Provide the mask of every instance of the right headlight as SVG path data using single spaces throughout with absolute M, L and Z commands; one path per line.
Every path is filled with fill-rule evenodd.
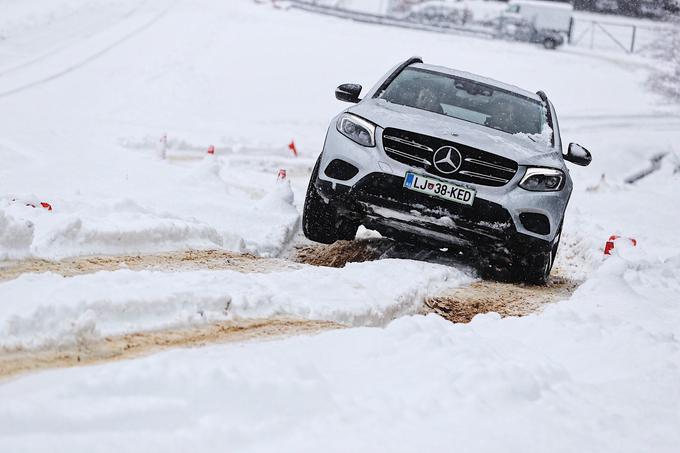
M 565 176 L 563 172 L 557 169 L 543 168 L 528 168 L 525 175 L 520 182 L 519 186 L 526 190 L 533 191 L 540 191 L 544 192 L 551 191 L 560 191 L 564 186 Z
M 339 119 L 337 123 L 337 130 L 351 140 L 363 146 L 370 147 L 375 147 L 375 134 L 376 126 L 363 118 L 348 113 L 344 113 Z

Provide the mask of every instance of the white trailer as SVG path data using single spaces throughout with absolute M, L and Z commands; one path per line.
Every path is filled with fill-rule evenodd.
M 543 43 L 546 48 L 554 48 L 564 43 L 565 37 L 570 35 L 573 24 L 573 8 L 572 4 L 553 1 L 529 0 L 511 0 L 506 11 L 501 15 L 500 30 L 501 35 L 519 40 Z
M 569 33 L 572 21 L 573 8 L 572 4 L 553 1 L 529 0 L 511 0 L 506 11 L 503 13 L 503 17 L 519 19 L 532 24 L 538 30 L 548 30 L 561 33 Z

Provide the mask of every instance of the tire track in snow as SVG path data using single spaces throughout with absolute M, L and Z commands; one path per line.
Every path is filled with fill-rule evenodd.
M 29 351 L 22 351 L 0 354 L 0 380 L 10 378 L 21 374 L 48 369 L 90 365 L 120 360 L 127 360 L 177 348 L 198 347 L 207 345 L 251 341 L 264 341 L 298 335 L 312 335 L 328 330 L 344 328 L 341 324 L 324 321 L 314 321 L 282 318 L 276 319 L 241 321 L 229 321 L 187 328 L 134 333 L 118 336 L 108 336 L 97 342 L 56 349 Z
M 98 59 L 110 51 L 151 27 L 159 21 L 173 8 L 177 1 L 175 0 L 168 6 L 159 13 L 155 15 L 148 21 L 123 36 L 107 46 L 82 60 L 57 72 L 4 92 L 0 92 L 0 98 L 7 97 L 30 89 L 35 87 L 40 86 L 62 77 L 75 71 Z
M 8 67 L 0 70 L 0 77 L 15 72 L 19 70 L 39 63 L 75 45 L 80 42 L 84 41 L 102 33 L 103 29 L 98 29 L 94 31 L 91 31 L 76 38 L 72 38 L 71 41 L 65 43 L 53 48 L 47 52 L 36 56 L 14 66 Z M 141 9 L 141 6 L 137 5 L 134 9 L 124 12 L 121 19 L 108 26 L 105 30 L 107 30 L 118 25 L 131 17 Z M 74 16 L 78 14 L 78 12 L 74 12 L 69 16 Z
M 406 258 L 426 260 L 465 268 L 468 264 L 443 252 L 417 249 L 385 239 L 338 241 L 331 245 L 299 245 L 289 260 L 263 258 L 218 250 L 180 252 L 137 256 L 106 256 L 82 257 L 59 261 L 29 260 L 5 264 L 0 269 L 0 280 L 14 278 L 24 273 L 35 272 L 53 272 L 66 276 L 71 276 L 124 268 L 133 270 L 152 269 L 172 271 L 204 269 L 229 269 L 241 272 L 267 272 L 284 269 L 298 269 L 302 264 L 330 267 L 344 267 L 347 263 L 378 260 L 385 258 Z M 298 319 L 269 318 L 253 320 L 227 321 L 180 328 L 140 332 L 85 341 L 71 346 L 63 346 L 32 350 L 16 350 L 0 353 L 0 379 L 45 369 L 87 365 L 134 358 L 181 347 L 197 347 L 210 344 L 274 339 L 294 335 L 308 335 L 327 330 L 348 327 L 331 321 L 314 321 Z M 420 314 L 435 313 L 453 322 L 468 322 L 477 314 L 495 312 L 503 316 L 523 316 L 541 311 L 546 305 L 568 298 L 578 286 L 578 282 L 557 276 L 547 286 L 526 286 L 490 281 L 478 281 L 468 286 L 449 290 L 425 301 Z
M 424 314 L 435 313 L 454 323 L 469 323 L 476 314 L 494 312 L 504 317 L 511 316 L 520 317 L 539 312 L 548 304 L 568 299 L 580 284 L 573 280 L 559 276 L 553 276 L 546 286 L 528 286 L 490 281 L 479 281 L 465 287 L 457 288 L 439 296 L 427 300 L 423 309 Z
M 524 316 L 542 311 L 546 305 L 568 299 L 580 285 L 578 281 L 559 275 L 559 270 L 555 269 L 547 285 L 543 286 L 522 285 L 488 280 L 475 282 L 470 285 L 456 288 L 426 300 L 420 314 L 435 313 L 454 323 L 468 323 L 478 314 L 494 312 L 504 316 Z M 342 267 L 349 262 L 360 262 L 386 258 L 413 258 L 466 268 L 471 264 L 456 256 L 437 250 L 423 250 L 395 243 L 385 239 L 339 241 L 330 245 L 315 245 L 298 247 L 293 257 L 295 261 L 318 266 Z M 471 266 L 469 272 L 475 272 Z
M 69 277 L 103 271 L 113 271 L 122 269 L 137 270 L 149 269 L 167 271 L 210 270 L 225 269 L 248 273 L 253 272 L 263 273 L 276 270 L 295 269 L 301 266 L 283 259 L 261 258 L 253 255 L 237 253 L 220 250 L 193 250 L 189 251 L 142 255 L 100 256 L 88 256 L 72 258 L 56 261 L 33 259 L 0 263 L 0 281 L 13 279 L 25 273 L 39 273 L 50 272 Z

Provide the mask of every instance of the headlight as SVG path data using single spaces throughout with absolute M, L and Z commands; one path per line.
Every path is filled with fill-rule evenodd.
M 518 186 L 530 191 L 558 191 L 562 189 L 564 185 L 565 176 L 563 172 L 557 169 L 541 168 L 528 168 L 525 175 L 520 182 Z
M 337 122 L 337 128 L 339 132 L 360 145 L 368 147 L 375 147 L 375 134 L 376 126 L 368 121 L 351 114 L 343 114 Z

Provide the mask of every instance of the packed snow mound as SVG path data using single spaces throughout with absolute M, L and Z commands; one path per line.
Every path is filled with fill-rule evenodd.
M 303 319 L 332 321 L 354 325 L 382 325 L 399 316 L 417 311 L 424 299 L 445 286 L 453 287 L 472 280 L 455 269 L 439 265 L 413 261 L 384 260 L 378 262 L 351 264 L 342 269 L 303 267 L 297 270 L 259 274 L 228 271 L 165 272 L 120 270 L 66 278 L 55 274 L 28 274 L 0 285 L 0 345 L 0 349 L 34 348 L 78 344 L 100 336 L 191 325 L 220 320 L 285 316 Z
M 274 256 L 279 254 L 298 230 L 300 215 L 295 206 L 294 195 L 288 181 L 277 182 L 256 172 L 243 185 L 229 176 L 229 160 L 208 158 L 180 168 L 171 168 L 167 162 L 132 157 L 129 168 L 143 166 L 148 173 L 157 175 L 154 186 L 149 186 L 146 176 L 140 172 L 138 181 L 126 168 L 119 168 L 126 181 L 103 181 L 96 187 L 83 180 L 79 183 L 72 181 L 73 189 L 46 184 L 41 198 L 34 194 L 9 195 L 0 199 L 0 258 L 13 259 L 32 257 L 55 259 L 76 255 L 146 253 L 193 249 L 223 249 L 240 252 L 245 251 L 259 255 Z M 44 208 L 40 203 L 48 203 L 50 210 Z M 113 186 L 110 193 L 106 186 Z
M 484 452 L 583 451 L 634 453 L 645 451 L 674 453 L 678 446 L 680 359 L 680 255 L 663 260 L 632 249 L 609 258 L 569 301 L 558 303 L 539 315 L 503 319 L 493 314 L 479 315 L 468 324 L 452 324 L 435 315 L 403 317 L 382 328 L 350 329 L 274 342 L 250 343 L 169 352 L 138 360 L 35 374 L 0 386 L 0 428 L 3 451 L 25 450 L 27 436 L 32 439 L 27 451 L 51 451 L 56 441 L 64 449 L 115 451 L 122 442 L 132 451 L 222 451 L 225 444 L 238 451 L 369 451 L 411 452 L 415 450 L 450 451 L 452 445 Z M 369 270 L 365 265 L 348 267 L 348 272 Z M 126 429 L 130 426 L 148 426 L 152 419 L 154 429 Z M 411 264 L 394 262 L 390 264 L 412 271 Z
M 0 260 L 6 260 L 24 256 L 27 254 L 33 240 L 34 226 L 30 221 L 24 221 L 17 219 L 9 214 L 0 209 Z
M 101 253 L 115 254 L 130 251 L 166 251 L 181 248 L 221 248 L 224 242 L 219 234 L 214 228 L 191 219 L 183 219 L 144 207 L 130 199 L 105 200 L 95 205 L 82 201 L 68 201 L 57 200 L 54 206 L 58 211 L 48 211 L 38 206 L 12 202 L 4 205 L 4 211 L 27 224 L 33 225 L 34 233 L 28 242 L 23 242 L 24 256 L 14 255 L 13 258 L 31 256 L 46 258 L 58 258 L 73 254 L 74 249 L 81 255 Z M 17 240 L 20 245 L 22 238 L 18 236 Z M 8 247 L 19 244 L 9 243 Z

